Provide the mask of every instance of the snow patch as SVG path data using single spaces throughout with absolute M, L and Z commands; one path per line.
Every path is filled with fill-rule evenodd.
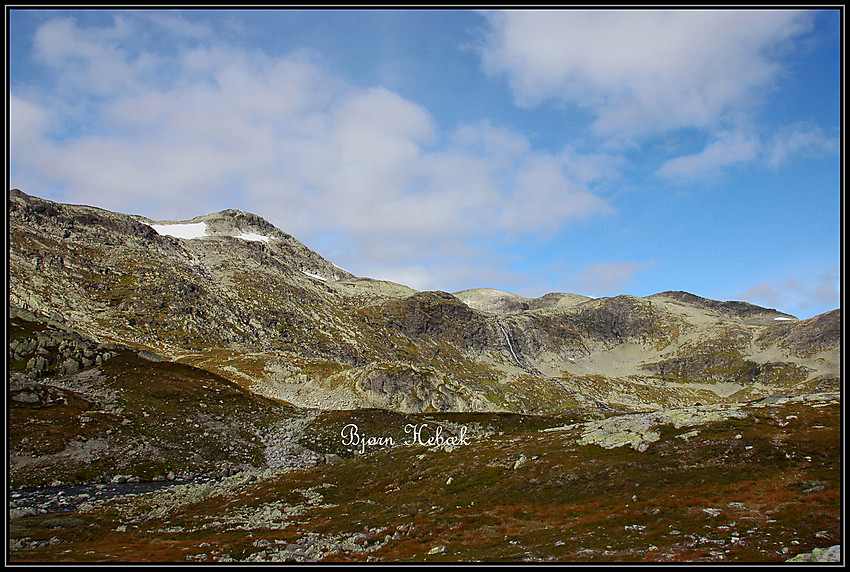
M 157 233 L 163 236 L 170 236 L 185 239 L 194 239 L 208 237 L 206 221 L 197 223 L 154 224 L 150 225 Z M 249 241 L 256 241 L 269 243 L 271 239 L 269 236 L 253 233 L 240 232 L 240 234 L 234 234 L 233 237 Z
M 779 321 L 794 321 L 795 319 L 796 318 L 786 317 L 775 317 L 774 320 Z
M 259 241 L 268 243 L 270 241 L 270 237 L 254 233 L 244 233 L 244 232 L 239 235 L 233 235 L 237 238 L 249 241 Z
M 159 235 L 168 236 L 185 239 L 191 239 L 202 238 L 206 236 L 206 222 L 198 223 L 185 223 L 157 225 L 150 225 Z
M 301 270 L 303 271 L 301 272 L 310 277 L 325 281 L 328 279 L 326 278 L 316 274 Z

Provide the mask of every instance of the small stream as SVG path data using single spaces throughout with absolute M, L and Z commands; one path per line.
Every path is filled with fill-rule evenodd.
M 511 354 L 517 364 L 521 367 L 525 369 L 525 367 L 516 354 L 507 331 L 504 326 L 500 323 L 497 317 L 494 317 L 494 322 L 499 328 L 502 332 L 504 336 Z
M 94 484 L 80 485 L 66 485 L 55 487 L 24 488 L 10 490 L 8 496 L 8 505 L 10 510 L 15 509 L 22 511 L 27 515 L 56 514 L 74 511 L 83 503 L 109 499 L 124 496 L 135 496 L 149 492 L 161 490 L 184 484 L 208 482 L 215 479 L 200 479 L 191 481 L 172 481 L 129 483 Z
M 498 317 L 494 316 L 494 322 L 501 331 L 505 339 L 511 355 L 518 366 L 531 374 L 540 375 L 540 372 L 533 366 L 529 365 L 523 360 L 519 356 L 516 352 L 507 329 L 500 323 Z

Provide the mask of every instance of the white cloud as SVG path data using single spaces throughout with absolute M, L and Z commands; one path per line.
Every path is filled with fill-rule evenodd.
M 572 277 L 571 282 L 577 285 L 579 291 L 587 294 L 600 295 L 618 294 L 623 293 L 625 287 L 632 283 L 638 273 L 646 271 L 658 264 L 654 262 L 639 263 L 628 261 L 604 263 L 589 265 L 578 274 Z
M 840 274 L 838 268 L 823 272 L 818 275 L 792 276 L 778 282 L 769 280 L 751 287 L 739 294 L 736 298 L 760 305 L 772 308 L 780 308 L 799 317 L 806 317 L 840 307 L 841 303 L 840 288 Z
M 820 284 L 810 294 L 813 301 L 817 302 L 837 305 L 840 304 L 840 295 L 836 287 L 830 284 Z
M 797 124 L 784 128 L 773 136 L 766 149 L 766 159 L 769 167 L 776 168 L 786 163 L 790 157 L 795 155 L 816 156 L 832 155 L 838 152 L 840 145 L 838 138 L 827 135 L 821 128 L 815 126 L 803 124 Z
M 564 165 L 564 169 L 570 179 L 584 185 L 590 185 L 619 179 L 626 164 L 625 159 L 621 156 L 602 152 L 590 153 L 581 153 L 567 147 L 561 154 L 560 158 Z
M 524 161 L 519 167 L 515 188 L 510 201 L 503 205 L 498 219 L 502 228 L 524 232 L 533 232 L 537 229 L 550 232 L 556 231 L 563 221 L 578 217 L 584 217 L 591 213 L 609 213 L 613 212 L 610 206 L 597 196 L 583 190 L 566 178 L 561 164 L 556 158 L 548 156 L 536 156 Z
M 339 189 L 339 198 L 348 203 L 348 208 L 362 211 L 363 219 L 351 220 L 347 213 L 341 213 L 349 224 L 385 224 L 416 203 L 423 207 L 422 202 L 405 195 L 415 176 L 417 165 L 423 155 L 423 145 L 433 138 L 434 128 L 432 119 L 422 108 L 385 89 L 372 89 L 346 97 L 331 115 L 332 126 L 323 145 L 334 166 L 325 173 L 310 174 L 313 178 L 321 174 L 321 182 L 326 189 Z M 370 221 L 369 212 L 376 214 L 384 212 L 384 218 Z
M 797 36 L 812 29 L 812 14 L 787 10 L 636 10 L 632 11 L 592 10 L 531 10 L 486 12 L 491 31 L 480 51 L 485 70 L 494 75 L 505 75 L 520 106 L 536 106 L 551 100 L 573 104 L 594 113 L 593 131 L 602 136 L 626 139 L 688 127 L 707 128 L 720 124 L 738 112 L 749 109 L 772 86 L 781 69 L 775 54 Z
M 479 156 L 486 156 L 494 159 L 497 164 L 509 168 L 513 157 L 521 156 L 530 151 L 529 142 L 523 137 L 507 130 L 495 127 L 489 122 L 483 122 L 477 125 L 462 126 L 452 136 L 452 142 L 457 146 L 457 150 L 467 153 L 473 153 Z
M 799 124 L 782 127 L 771 135 L 760 137 L 747 128 L 718 132 L 701 152 L 668 159 L 657 171 L 658 175 L 672 180 L 687 181 L 700 178 L 711 178 L 736 165 L 754 163 L 775 169 L 788 162 L 790 158 L 803 156 L 818 157 L 833 155 L 839 151 L 839 138 L 826 135 L 822 129 L 809 125 Z
M 454 292 L 474 287 L 490 287 L 495 283 L 504 288 L 520 289 L 536 283 L 540 276 L 531 276 L 526 272 L 509 270 L 509 257 L 495 253 L 490 248 L 478 248 L 462 247 L 461 251 L 455 252 L 448 256 L 442 256 L 438 259 L 424 258 L 413 253 L 406 259 L 399 259 L 397 264 L 390 262 L 380 262 L 380 252 L 374 257 L 366 255 L 361 263 L 366 276 L 393 281 L 421 291 L 430 290 L 439 290 Z
M 179 37 L 202 38 L 208 38 L 213 34 L 212 29 L 207 25 L 203 23 L 193 22 L 189 20 L 182 15 L 169 12 L 151 12 L 146 15 L 153 22 L 164 29 Z
M 763 282 L 754 286 L 739 294 L 737 298 L 748 301 L 765 305 L 769 307 L 777 307 L 785 301 L 786 297 L 782 294 L 769 282 Z
M 596 174 L 584 167 L 575 170 L 584 158 L 575 152 L 561 157 L 535 151 L 524 135 L 486 123 L 462 126 L 450 133 L 440 133 L 431 114 L 419 104 L 385 88 L 359 89 L 325 72 L 302 55 L 273 56 L 218 46 L 195 47 L 166 62 L 158 55 L 132 57 L 122 40 L 128 37 L 128 25 L 119 20 L 111 27 L 82 29 L 69 19 L 46 22 L 36 33 L 36 50 L 58 83 L 73 87 L 101 127 L 95 132 L 58 139 L 49 136 L 51 125 L 82 122 L 75 106 L 61 106 L 49 114 L 45 111 L 53 94 L 14 99 L 17 126 L 11 132 L 10 157 L 16 180 L 29 181 L 36 172 L 47 187 L 65 189 L 59 199 L 141 214 L 160 220 L 179 220 L 230 207 L 256 212 L 305 242 L 333 232 L 358 245 L 357 252 L 398 277 L 421 285 L 436 274 L 431 263 L 448 257 L 483 268 L 488 254 L 467 250 L 465 242 L 506 232 L 548 235 L 577 219 L 611 212 L 611 206 L 586 188 Z M 150 69 L 171 68 L 170 80 L 149 75 Z M 41 149 L 37 158 L 22 152 L 27 146 Z M 405 261 L 417 272 L 398 270 Z M 356 262 L 346 258 L 339 263 L 356 267 Z M 115 74 L 98 80 L 97 75 L 111 71 Z M 41 194 L 43 189 L 22 189 Z
M 139 75 L 152 70 L 153 60 L 148 54 L 142 53 L 131 59 L 126 52 L 119 47 L 119 43 L 132 35 L 131 26 L 122 17 L 115 17 L 113 26 L 109 28 L 94 28 L 80 29 L 72 17 L 47 21 L 37 29 L 34 39 L 35 59 L 60 72 L 58 88 L 63 89 L 78 89 L 95 95 L 113 94 L 133 87 Z
M 31 152 L 38 146 L 34 144 L 39 142 L 48 129 L 53 119 L 49 110 L 35 103 L 22 99 L 10 94 L 9 99 L 9 134 L 10 140 L 15 141 L 18 145 L 26 147 L 27 152 Z
M 667 161 L 658 169 L 658 174 L 664 177 L 682 180 L 707 177 L 720 172 L 725 168 L 741 163 L 749 163 L 759 156 L 761 149 L 760 140 L 745 133 L 735 132 L 724 132 L 698 153 L 674 158 Z

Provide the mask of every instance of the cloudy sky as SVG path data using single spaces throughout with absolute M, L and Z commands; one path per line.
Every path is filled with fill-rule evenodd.
M 215 10 L 12 10 L 7 11 L 9 35 L 9 184 L 35 196 L 168 220 L 183 220 L 230 207 L 258 214 L 356 275 L 394 280 L 424 291 L 491 287 L 532 297 L 555 291 L 601 296 L 682 290 L 717 300 L 744 300 L 806 318 L 838 307 L 841 282 L 840 87 L 840 11 L 711 11 Z

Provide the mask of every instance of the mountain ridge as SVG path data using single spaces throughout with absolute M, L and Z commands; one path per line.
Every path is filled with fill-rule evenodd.
M 343 270 L 256 214 L 229 209 L 183 221 L 158 221 L 82 205 L 63 205 L 11 190 L 9 196 L 10 242 L 10 305 L 68 324 L 95 339 L 119 342 L 222 375 L 249 390 L 301 406 L 331 409 L 377 406 L 406 410 L 553 412 L 599 404 L 631 410 L 764 395 L 794 387 L 832 385 L 840 380 L 840 308 L 807 321 L 741 301 L 718 302 L 684 292 L 667 291 L 642 298 L 626 295 L 599 299 L 557 292 L 531 299 L 492 289 L 475 289 L 458 292 L 419 292 L 404 285 L 357 276 Z M 200 240 L 157 233 L 154 226 L 204 224 Z

